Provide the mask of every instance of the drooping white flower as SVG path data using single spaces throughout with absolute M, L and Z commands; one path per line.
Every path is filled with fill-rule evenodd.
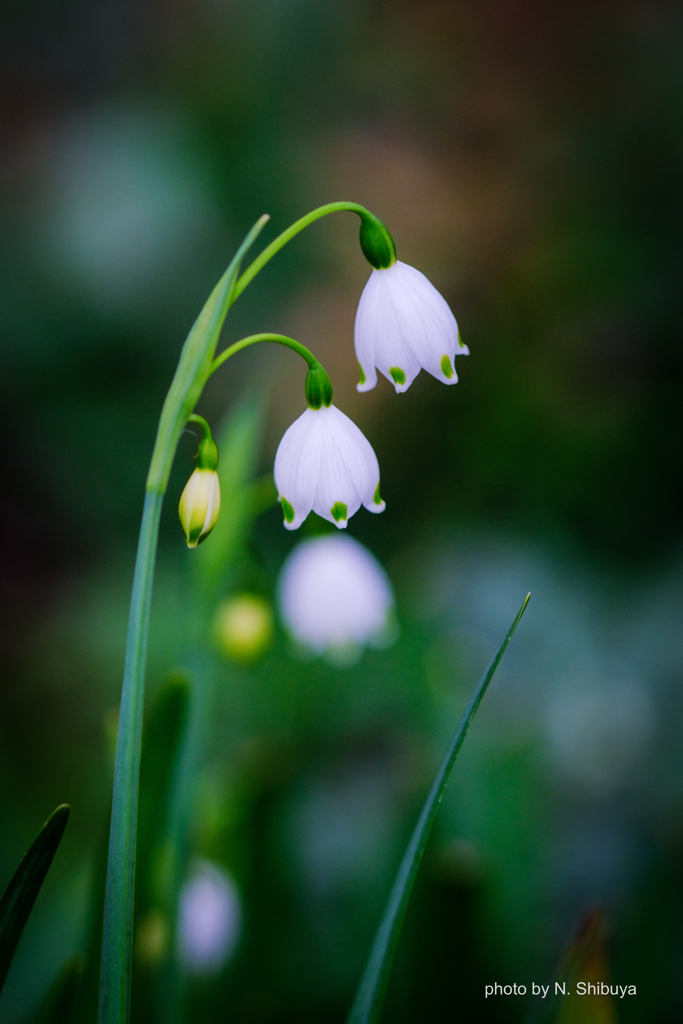
M 345 528 L 348 520 L 362 504 L 371 512 L 381 512 L 386 506 L 379 493 L 379 466 L 373 448 L 358 427 L 334 405 L 309 408 L 288 428 L 281 441 L 275 458 L 274 477 L 284 515 L 284 526 L 290 530 L 298 528 L 312 510 L 340 528 Z
M 397 394 L 406 391 L 422 367 L 445 384 L 457 383 L 454 359 L 456 355 L 469 354 L 468 348 L 461 343 L 457 323 L 446 301 L 422 273 L 408 265 L 397 261 L 386 269 L 373 270 L 360 299 L 355 324 L 355 349 L 361 372 L 361 380 L 357 387 L 360 392 L 372 389 L 377 383 L 376 367 L 394 384 Z
M 391 585 L 385 572 L 374 556 L 361 544 L 348 536 L 328 535 L 301 542 L 290 554 L 282 569 L 278 585 L 278 601 L 281 618 L 295 640 L 316 653 L 360 651 L 367 643 L 380 644 L 391 640 L 391 621 L 394 602 Z
M 238 941 L 241 929 L 241 904 L 238 890 L 231 878 L 221 867 L 208 861 L 200 861 L 196 864 L 192 877 L 182 886 L 179 902 L 179 950 L 181 959 L 188 972 L 196 974 L 212 974 L 218 972 L 228 960 Z

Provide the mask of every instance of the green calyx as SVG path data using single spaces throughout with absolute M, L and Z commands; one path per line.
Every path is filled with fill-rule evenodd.
M 218 449 L 213 439 L 209 425 L 204 418 L 196 414 L 191 414 L 188 418 L 188 422 L 196 423 L 202 428 L 203 435 L 198 448 L 196 459 L 197 465 L 197 469 L 204 470 L 216 471 L 218 466 Z
M 365 257 L 374 269 L 389 269 L 396 261 L 396 249 L 394 241 L 386 226 L 374 215 L 366 211 L 360 215 L 360 227 L 359 238 L 362 251 Z
M 323 406 L 328 407 L 332 404 L 333 391 L 330 379 L 322 365 L 316 362 L 314 365 L 311 365 L 306 377 L 305 386 L 305 391 L 306 399 L 309 409 L 318 410 Z

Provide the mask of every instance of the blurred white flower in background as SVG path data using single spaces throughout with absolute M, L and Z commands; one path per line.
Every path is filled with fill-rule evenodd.
M 242 918 L 240 895 L 236 886 L 226 871 L 212 862 L 202 860 L 196 862 L 192 875 L 181 890 L 179 904 L 179 951 L 181 960 L 187 971 L 193 974 L 216 974 L 226 964 L 240 937 Z
M 394 384 L 397 394 L 406 391 L 422 367 L 445 384 L 455 384 L 458 379 L 454 364 L 455 355 L 469 355 L 469 349 L 461 343 L 456 320 L 445 299 L 421 272 L 398 261 L 389 268 L 373 271 L 361 296 L 355 323 L 355 350 L 361 369 L 361 380 L 357 387 L 360 392 L 374 388 L 377 382 L 376 367 Z
M 283 566 L 278 585 L 278 603 L 282 620 L 294 639 L 302 646 L 339 664 L 351 664 L 361 655 L 363 646 L 387 646 L 396 638 L 397 630 L 393 617 L 394 597 L 388 577 L 376 558 L 362 544 L 347 536 L 329 535 L 302 542 L 294 549 Z

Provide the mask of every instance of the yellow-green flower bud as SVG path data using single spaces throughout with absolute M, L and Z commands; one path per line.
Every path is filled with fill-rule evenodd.
M 196 468 L 191 476 L 182 494 L 179 505 L 179 515 L 188 547 L 194 548 L 207 537 L 215 525 L 220 509 L 220 488 L 218 474 L 213 470 Z
M 179 507 L 179 515 L 188 547 L 194 548 L 207 537 L 215 525 L 220 509 L 220 486 L 217 472 L 218 460 L 218 451 L 207 422 L 201 417 L 194 414 L 189 417 L 189 421 L 198 423 L 202 428 L 204 435 L 199 445 L 197 455 L 197 467 L 191 476 L 181 496 Z

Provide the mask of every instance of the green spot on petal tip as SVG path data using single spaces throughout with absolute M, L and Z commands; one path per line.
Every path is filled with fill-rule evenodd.
M 382 499 L 380 493 L 380 486 L 379 481 L 375 491 L 373 500 L 375 504 L 382 504 Z
M 285 519 L 288 523 L 292 523 L 294 519 L 295 514 L 292 506 L 287 500 L 287 499 L 281 496 L 280 500 L 284 515 Z
M 366 380 L 366 376 L 365 375 L 362 367 L 359 362 L 359 381 L 360 385 L 361 385 L 365 384 Z
M 346 520 L 348 517 L 347 505 L 341 502 L 336 502 L 330 510 L 332 517 L 337 523 L 341 520 Z
M 449 379 L 453 377 L 453 368 L 450 359 L 448 355 L 444 355 L 441 360 L 441 369 L 445 376 Z
M 405 384 L 406 378 L 405 372 L 401 368 L 397 367 L 390 367 L 390 373 L 396 385 L 401 385 Z

